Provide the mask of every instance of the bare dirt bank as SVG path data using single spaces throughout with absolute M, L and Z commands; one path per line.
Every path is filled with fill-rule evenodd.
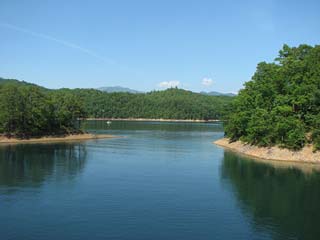
M 287 149 L 283 149 L 278 147 L 259 147 L 248 144 L 243 143 L 239 141 L 229 143 L 229 139 L 225 138 L 218 140 L 214 142 L 215 144 L 226 148 L 231 150 L 251 157 L 263 159 L 267 160 L 280 161 L 294 162 L 313 163 L 320 163 L 320 151 L 315 153 L 311 150 L 313 149 L 311 145 L 305 146 L 302 150 L 296 151 L 292 151 Z
M 117 137 L 116 136 L 104 134 L 98 134 L 98 135 L 86 133 L 84 134 L 78 134 L 62 136 L 49 136 L 37 138 L 23 139 L 13 138 L 9 138 L 4 136 L 0 136 L 0 144 L 10 144 L 29 143 L 43 143 L 56 142 L 75 141 L 79 141 L 95 139 L 113 138 Z
M 201 123 L 214 122 L 220 122 L 220 120 L 210 119 L 212 120 L 202 120 L 184 119 L 158 119 L 140 118 L 87 118 L 82 120 L 95 121 L 141 121 L 160 122 L 197 122 Z

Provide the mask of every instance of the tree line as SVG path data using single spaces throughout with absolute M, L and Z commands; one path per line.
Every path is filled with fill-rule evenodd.
M 171 88 L 164 91 L 154 91 L 147 93 L 140 93 L 136 94 L 130 93 L 108 93 L 95 90 L 79 89 L 65 91 L 73 91 L 77 93 L 81 99 L 84 99 L 84 104 L 89 117 L 104 118 L 151 118 L 156 119 L 160 118 L 171 119 L 199 119 L 203 120 L 212 119 L 220 119 L 224 117 L 229 108 L 231 102 L 233 98 L 231 97 L 219 96 L 207 96 L 189 91 L 175 88 Z
M 0 80 L 0 133 L 10 136 L 25 138 L 34 136 L 53 135 L 59 135 L 79 132 L 78 123 L 77 119 L 86 115 L 80 99 L 75 94 L 67 93 L 62 94 L 58 91 L 50 91 L 32 84 L 21 82 L 14 80 Z
M 13 136 L 22 137 L 68 134 L 81 131 L 78 119 L 87 117 L 102 118 L 147 118 L 186 119 L 199 119 L 203 120 L 212 119 L 221 119 L 225 117 L 230 108 L 230 104 L 233 98 L 225 96 L 208 96 L 180 89 L 174 88 L 163 91 L 154 91 L 147 93 L 141 93 L 137 94 L 129 93 L 107 93 L 99 90 L 91 89 L 63 89 L 53 90 L 44 88 L 30 83 L 7 79 L 0 79 L 0 133 Z
M 281 147 L 297 150 L 300 149 L 308 143 L 313 143 L 315 151 L 320 149 L 320 46 L 301 45 L 297 47 L 291 47 L 284 45 L 275 61 L 271 63 L 262 62 L 258 64 L 256 71 L 251 80 L 244 84 L 244 89 L 241 90 L 232 105 L 231 109 L 225 129 L 226 136 L 232 141 L 240 140 L 254 145 L 263 146 L 270 146 L 277 145 Z

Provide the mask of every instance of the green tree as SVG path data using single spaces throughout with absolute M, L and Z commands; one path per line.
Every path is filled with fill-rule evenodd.
M 291 47 L 284 45 L 275 62 L 271 63 L 262 62 L 258 64 L 257 69 L 251 80 L 245 84 L 243 89 L 236 98 L 232 107 L 232 113 L 228 117 L 228 121 L 226 124 L 226 134 L 232 141 L 241 140 L 255 145 L 270 146 L 277 144 L 283 147 L 297 150 L 302 148 L 305 144 L 308 141 L 314 144 L 315 150 L 320 149 L 319 136 L 320 123 L 318 122 L 320 109 L 320 46 L 315 46 L 301 45 L 298 47 Z

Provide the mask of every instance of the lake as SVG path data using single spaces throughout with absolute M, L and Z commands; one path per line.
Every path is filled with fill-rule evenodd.
M 0 239 L 50 239 L 154 239 L 194 239 L 320 239 L 320 173 L 316 167 L 307 165 L 276 164 L 253 160 L 232 153 L 212 144 L 214 140 L 223 137 L 223 128 L 221 124 L 140 122 L 114 122 L 109 126 L 104 122 L 93 122 L 85 122 L 86 130 L 96 133 L 106 133 L 122 136 L 121 138 L 93 140 L 83 142 L 0 146 Z

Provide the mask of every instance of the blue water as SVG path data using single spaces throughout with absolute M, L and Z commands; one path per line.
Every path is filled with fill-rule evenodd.
M 320 218 L 320 173 L 312 170 L 306 172 L 293 167 L 278 168 L 272 165 L 246 159 L 214 145 L 213 141 L 223 136 L 222 124 L 179 123 L 115 122 L 109 127 L 103 122 L 90 122 L 85 125 L 89 131 L 97 133 L 108 133 L 120 136 L 122 138 L 93 140 L 85 142 L 0 146 L 0 239 L 156 239 L 312 239 L 320 239 L 320 231 L 317 223 Z

